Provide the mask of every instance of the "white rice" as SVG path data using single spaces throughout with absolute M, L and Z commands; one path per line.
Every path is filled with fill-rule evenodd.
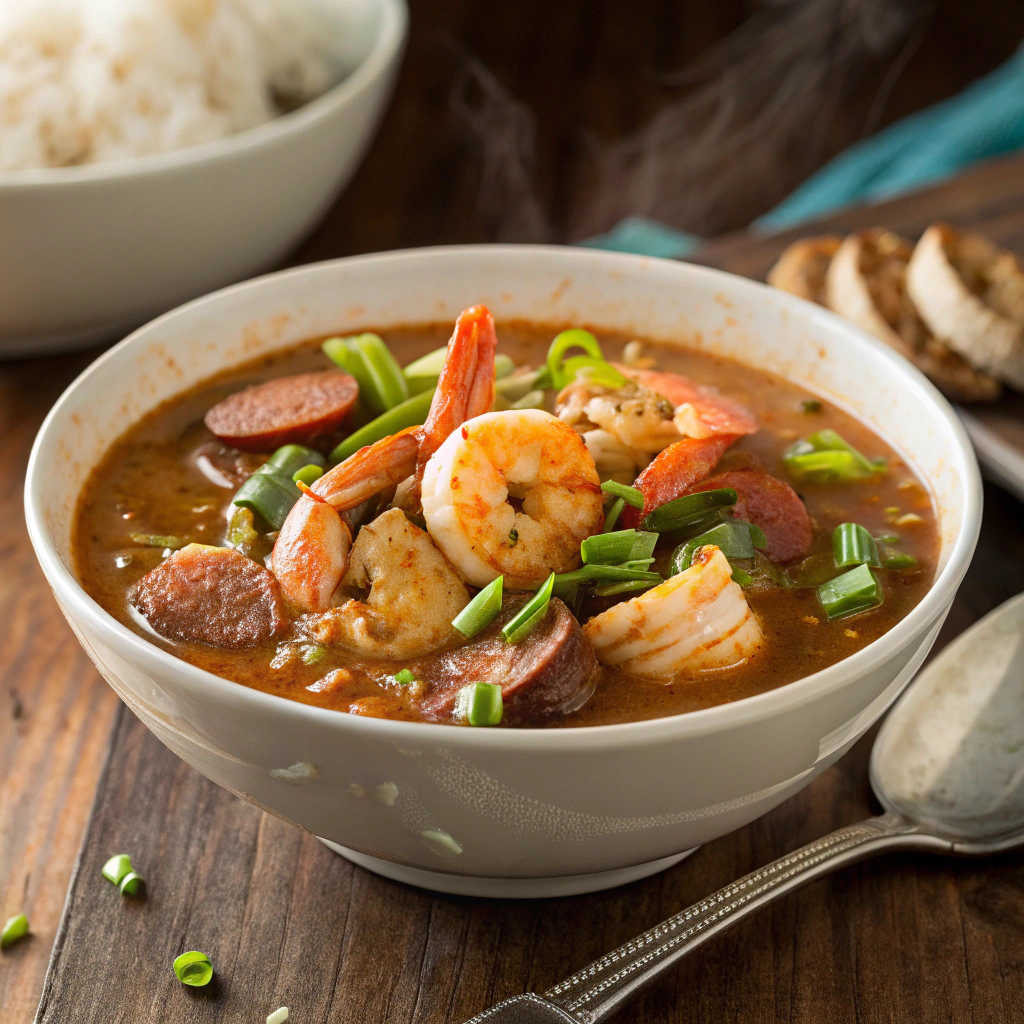
M 119 160 L 189 147 L 255 126 L 325 91 L 348 70 L 353 8 L 367 6 L 354 0 L 342 0 L 0 0 L 0 170 L 52 167 Z

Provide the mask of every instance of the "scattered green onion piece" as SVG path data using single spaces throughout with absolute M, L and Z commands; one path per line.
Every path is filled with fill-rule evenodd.
M 318 465 L 312 464 L 308 464 L 292 474 L 292 478 L 295 483 L 301 482 L 307 486 L 310 486 L 318 480 L 324 473 L 324 469 Z
M 435 384 L 441 373 L 447 356 L 447 344 L 431 351 L 408 364 L 403 368 L 403 373 L 407 378 L 424 377 L 434 377 Z
M 588 382 L 613 388 L 619 388 L 627 384 L 627 378 L 601 357 L 585 356 L 575 356 L 565 361 L 562 367 L 562 378 L 566 383 L 570 383 L 580 376 L 584 377 Z
M 753 577 L 742 568 L 735 566 L 731 566 L 731 571 L 732 580 L 742 587 L 750 585 L 753 581 Z
M 515 371 L 516 365 L 512 358 L 507 355 L 502 353 L 497 353 L 494 358 L 495 379 L 499 380 L 509 376 Z
M 814 414 L 822 411 L 822 404 L 819 400 L 813 399 L 811 400 L 805 400 L 801 402 L 801 410 L 806 414 Z
M 173 962 L 173 969 L 176 976 L 181 983 L 192 987 L 202 987 L 208 984 L 212 978 L 214 973 L 210 959 L 206 954 L 199 951 L 189 951 L 179 955 Z
M 145 885 L 145 880 L 141 875 L 134 871 L 129 871 L 122 879 L 119 885 L 120 895 L 127 896 L 135 896 L 140 894 Z
M 650 558 L 658 541 L 658 534 L 629 529 L 620 531 L 599 534 L 588 537 L 581 542 L 581 557 L 584 564 L 617 565 L 627 561 Z
M 101 872 L 106 879 L 115 885 L 119 885 L 125 876 L 133 871 L 130 856 L 123 854 L 111 856 L 102 868 Z
M 285 476 L 291 477 L 295 472 L 309 465 L 314 465 L 323 468 L 327 463 L 325 458 L 320 452 L 302 445 L 288 444 L 277 449 L 260 469 L 264 470 L 273 469 Z
M 307 666 L 313 666 L 320 663 L 327 657 L 328 651 L 326 646 L 319 644 L 311 644 L 302 648 L 300 656 L 301 662 Z
M 259 539 L 259 535 L 255 527 L 254 514 L 250 508 L 236 507 L 229 522 L 226 534 L 226 543 L 232 547 L 237 548 L 253 544 Z
M 594 586 L 593 593 L 597 596 L 603 597 L 614 596 L 623 593 L 648 590 L 658 585 L 660 581 L 642 580 L 632 580 Z
M 557 575 L 554 582 L 553 594 L 568 602 L 574 599 L 578 586 L 582 584 L 596 583 L 600 584 L 630 581 L 644 581 L 655 585 L 664 581 L 660 573 L 619 566 L 595 565 L 585 565 L 580 569 Z
M 161 535 L 137 533 L 131 533 L 130 538 L 133 543 L 142 546 L 165 549 L 178 550 L 187 546 L 190 542 L 189 538 L 172 535 Z
M 887 535 L 881 535 L 875 539 L 878 543 L 889 544 L 898 543 L 901 538 L 896 535 L 891 534 Z
M 444 366 L 448 350 L 446 345 L 430 352 L 407 365 L 402 371 L 410 395 L 414 395 L 426 390 L 435 388 Z M 499 353 L 494 356 L 495 380 L 499 381 L 511 375 L 517 369 L 514 362 L 507 354 Z M 528 386 L 522 393 L 529 390 Z
M 668 502 L 648 514 L 642 523 L 644 529 L 660 533 L 669 532 L 692 524 L 714 511 L 733 506 L 737 500 L 737 492 L 729 487 L 714 490 L 698 492 L 686 495 Z
M 513 645 L 526 637 L 543 618 L 547 612 L 555 583 L 556 573 L 551 573 L 545 582 L 502 628 L 502 632 L 506 642 Z
M 539 390 L 532 390 L 521 398 L 512 402 L 511 407 L 518 410 L 529 409 L 540 409 L 544 408 L 545 400 L 545 395 L 543 391 Z
M 0 948 L 5 948 L 28 935 L 29 929 L 29 923 L 26 914 L 20 914 L 11 917 L 6 921 L 0 934 Z
M 843 568 L 863 564 L 878 567 L 882 565 L 875 542 L 868 530 L 859 524 L 847 522 L 836 527 L 833 533 L 833 554 L 836 567 Z
M 286 476 L 273 470 L 268 470 L 266 465 L 258 470 L 241 485 L 233 500 L 234 504 L 257 513 L 275 530 L 279 530 L 299 497 L 300 493 L 290 474 Z
M 916 567 L 918 563 L 916 558 L 908 553 L 887 551 L 882 558 L 881 562 L 881 566 L 888 570 L 902 570 Z
M 477 682 L 463 687 L 458 693 L 456 699 L 456 716 L 468 722 L 470 726 L 484 727 L 499 725 L 502 719 L 503 711 L 502 693 L 500 684 Z
M 642 510 L 644 505 L 644 497 L 641 491 L 634 487 L 622 484 L 612 480 L 607 480 L 601 484 L 602 492 L 621 498 L 628 504 L 635 508 Z
M 670 570 L 673 575 L 683 571 L 691 566 L 694 555 L 699 548 L 708 545 L 716 545 L 730 561 L 734 559 L 749 559 L 755 557 L 755 550 L 758 546 L 754 532 L 757 528 L 743 521 L 727 519 L 712 528 L 680 545 L 673 553 Z
M 783 456 L 783 461 L 790 473 L 797 479 L 818 483 L 847 482 L 866 478 L 885 471 L 888 462 L 883 458 L 871 460 L 847 442 L 833 429 L 825 429 L 814 433 L 792 445 Z
M 402 686 L 411 684 L 417 680 L 413 672 L 409 669 L 405 668 L 394 674 L 392 678 L 397 683 Z
M 625 506 L 625 500 L 620 497 L 614 501 L 606 515 L 603 529 L 605 533 L 611 533 L 618 521 Z
M 523 399 L 534 391 L 539 391 L 543 396 L 543 391 L 540 387 L 539 380 L 541 375 L 539 371 L 528 371 L 524 370 L 495 380 L 495 393 L 513 403 Z
M 539 369 L 538 376 L 534 385 L 536 388 L 546 390 L 555 388 L 554 382 L 551 375 L 550 369 L 546 365 Z
M 644 570 L 656 561 L 654 557 L 646 557 L 648 558 L 633 559 L 620 563 L 620 568 Z
M 352 375 L 359 385 L 360 396 L 371 411 L 380 414 L 400 404 L 409 398 L 409 387 L 405 376 L 387 346 L 377 334 L 364 333 L 346 338 L 333 338 L 323 342 L 322 349 L 329 358 Z
M 868 565 L 863 564 L 817 587 L 817 594 L 829 620 L 845 617 L 881 604 L 882 596 L 880 585 Z
M 434 394 L 434 389 L 417 394 L 372 420 L 343 440 L 331 453 L 331 461 L 335 463 L 342 462 L 363 447 L 374 443 L 407 427 L 420 425 L 425 422 Z
M 756 549 L 763 549 L 767 547 L 767 540 L 766 536 L 761 528 L 755 524 L 748 523 L 751 538 L 753 545 Z
M 503 592 L 503 576 L 499 576 L 480 591 L 459 614 L 452 622 L 452 626 L 468 639 L 476 635 L 489 625 L 501 609 Z
M 565 387 L 571 381 L 572 377 L 567 377 L 563 369 L 566 353 L 574 348 L 582 348 L 586 354 L 600 361 L 605 361 L 603 353 L 597 340 L 592 333 L 583 329 L 576 328 L 563 331 L 554 338 L 549 348 L 546 361 L 553 387 L 560 389 Z

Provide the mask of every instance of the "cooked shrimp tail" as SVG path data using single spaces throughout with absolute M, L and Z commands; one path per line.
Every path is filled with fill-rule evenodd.
M 419 456 L 418 475 L 421 479 L 426 462 L 456 428 L 466 421 L 489 411 L 494 401 L 494 368 L 497 339 L 493 318 L 486 306 L 478 305 L 466 309 L 457 319 L 435 395 L 424 427 Z
M 409 427 L 359 450 L 318 479 L 310 490 L 339 511 L 349 510 L 388 488 L 396 485 L 411 474 L 415 468 L 422 427 Z
M 669 679 L 678 674 L 691 674 L 738 665 L 754 654 L 763 643 L 763 634 L 740 586 L 732 580 L 730 564 L 719 548 L 711 544 L 698 550 L 690 567 L 636 598 L 617 604 L 586 622 L 584 630 L 594 644 L 599 661 L 634 674 L 655 679 Z

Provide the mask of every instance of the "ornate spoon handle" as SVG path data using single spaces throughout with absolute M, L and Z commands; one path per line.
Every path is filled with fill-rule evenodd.
M 609 953 L 546 992 L 543 996 L 581 1024 L 595 1024 L 613 1013 L 638 990 L 698 946 L 777 897 L 838 868 L 880 853 L 900 849 L 922 849 L 950 853 L 953 844 L 921 832 L 919 826 L 896 814 L 887 813 L 858 824 L 845 827 L 734 882 Z

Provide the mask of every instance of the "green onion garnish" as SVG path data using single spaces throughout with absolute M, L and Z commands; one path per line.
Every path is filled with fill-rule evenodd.
M 468 722 L 469 726 L 495 726 L 501 723 L 503 712 L 502 692 L 500 684 L 476 682 L 461 688 L 457 694 L 455 709 L 457 717 Z
M 119 885 L 125 876 L 129 874 L 132 870 L 132 864 L 129 855 L 120 854 L 112 857 L 105 863 L 101 870 L 104 877 L 114 885 Z
M 432 386 L 436 384 L 443 370 L 448 351 L 447 344 L 432 351 L 408 364 L 402 371 L 404 376 L 410 381 L 414 379 L 433 378 Z M 499 353 L 494 356 L 495 376 L 496 380 L 502 379 L 512 374 L 516 368 L 514 361 L 507 354 Z
M 737 500 L 737 492 L 729 487 L 689 494 L 670 501 L 649 513 L 642 522 L 642 528 L 660 533 L 668 532 L 690 525 L 713 512 L 734 505 Z
M 643 580 L 633 580 L 599 585 L 593 588 L 593 592 L 596 596 L 607 597 L 629 592 L 648 590 L 658 585 L 659 581 Z
M 137 533 L 131 533 L 130 538 L 133 543 L 141 546 L 165 549 L 178 550 L 190 544 L 189 538 L 173 535 L 161 535 Z
M 301 651 L 300 658 L 301 662 L 307 666 L 313 666 L 320 663 L 327 657 L 328 649 L 326 646 L 319 644 L 310 644 L 304 646 Z
M 829 619 L 841 618 L 876 606 L 882 602 L 882 591 L 876 578 L 867 565 L 863 564 L 819 586 L 817 590 L 819 599 Z
M 813 399 L 811 400 L 805 400 L 800 403 L 802 411 L 807 414 L 814 414 L 822 411 L 822 404 L 819 400 Z
M 753 577 L 743 569 L 736 566 L 731 566 L 731 579 L 741 587 L 749 586 L 753 581 Z
M 568 602 L 574 600 L 577 588 L 580 584 L 597 583 L 612 583 L 628 581 L 645 581 L 655 585 L 663 581 L 663 577 L 658 573 L 620 566 L 600 565 L 585 565 L 580 569 L 557 575 L 554 582 L 553 594 Z
M 413 683 L 416 679 L 414 674 L 410 669 L 406 668 L 394 674 L 392 678 L 396 683 L 403 686 Z
M 622 499 L 628 504 L 635 508 L 642 510 L 644 505 L 644 496 L 639 489 L 619 483 L 613 480 L 607 480 L 601 484 L 601 491 Z
M 264 465 L 258 468 L 241 486 L 232 501 L 235 505 L 258 513 L 274 530 L 279 530 L 299 497 L 300 492 L 293 478 L 294 474 L 308 466 L 324 467 L 327 463 L 322 454 L 304 446 L 291 444 L 283 446 L 275 451 Z
M 254 514 L 250 508 L 236 507 L 230 519 L 226 533 L 225 541 L 230 546 L 236 548 L 254 544 L 258 541 L 259 535 L 255 527 Z
M 584 564 L 608 565 L 616 565 L 633 560 L 650 558 L 658 541 L 658 534 L 630 529 L 589 536 L 581 542 L 581 556 Z
M 866 478 L 886 470 L 887 459 L 869 459 L 843 439 L 837 432 L 831 429 L 824 429 L 796 442 L 783 456 L 783 461 L 790 473 L 797 479 L 816 483 L 847 482 Z
M 489 625 L 501 609 L 503 592 L 503 576 L 499 576 L 480 591 L 459 614 L 452 622 L 453 627 L 468 639 L 476 635 Z
M 607 362 L 596 338 L 591 332 L 578 328 L 564 331 L 557 335 L 550 345 L 546 362 L 551 387 L 561 389 L 570 384 L 580 370 L 586 370 L 593 381 L 613 387 L 620 387 L 626 383 L 626 378 Z M 566 353 L 574 348 L 582 348 L 587 355 L 565 359 Z
M 531 390 L 521 398 L 512 402 L 511 408 L 516 410 L 533 409 L 543 409 L 545 404 L 545 395 L 543 391 L 539 390 Z
M 543 396 L 539 383 L 542 371 L 521 371 L 507 376 L 499 376 L 495 383 L 495 393 L 514 404 L 535 392 L 539 392 Z
M 121 880 L 119 886 L 120 893 L 124 896 L 136 896 L 141 892 L 145 884 L 145 880 L 141 875 L 134 871 L 129 871 Z
M 886 551 L 883 556 L 881 562 L 881 566 L 888 570 L 902 570 L 916 567 L 917 563 L 917 559 L 913 556 L 907 553 L 900 552 Z
M 353 376 L 358 383 L 360 396 L 371 411 L 380 414 L 409 399 L 409 387 L 405 376 L 382 339 L 374 333 L 364 333 L 350 337 L 329 339 L 322 344 L 322 349 L 330 359 Z
M 545 582 L 502 628 L 503 635 L 507 643 L 514 644 L 525 638 L 544 617 L 547 613 L 557 574 L 551 573 Z
M 605 517 L 604 525 L 603 529 L 605 533 L 612 532 L 618 521 L 625 506 L 625 499 L 621 498 L 616 498 Z
M 179 955 L 173 962 L 173 969 L 176 976 L 181 983 L 192 987 L 202 987 L 208 984 L 212 978 L 214 973 L 210 959 L 206 954 L 199 951 L 189 951 Z
M 307 486 L 311 486 L 314 483 L 323 475 L 324 471 L 322 467 L 315 464 L 308 464 L 292 474 L 292 480 L 296 483 L 301 482 Z
M 11 917 L 6 921 L 0 934 L 0 948 L 6 948 L 15 942 L 25 937 L 29 931 L 29 923 L 26 914 L 20 914 Z
M 407 427 L 420 425 L 425 422 L 435 391 L 431 388 L 412 397 L 379 416 L 351 434 L 331 451 L 331 461 L 335 463 L 342 462 L 364 446 L 370 445 Z
M 755 554 L 755 548 L 764 544 L 757 544 L 756 540 L 763 539 L 763 534 L 759 529 L 760 538 L 755 538 L 754 531 L 758 529 L 743 521 L 727 519 L 703 533 L 678 546 L 673 553 L 670 568 L 671 575 L 675 575 L 689 568 L 697 551 L 704 546 L 716 545 L 730 561 L 734 559 L 752 559 Z
M 833 533 L 833 551 L 836 568 L 843 568 L 863 564 L 878 567 L 882 565 L 875 542 L 868 530 L 859 524 L 846 522 L 836 527 Z

